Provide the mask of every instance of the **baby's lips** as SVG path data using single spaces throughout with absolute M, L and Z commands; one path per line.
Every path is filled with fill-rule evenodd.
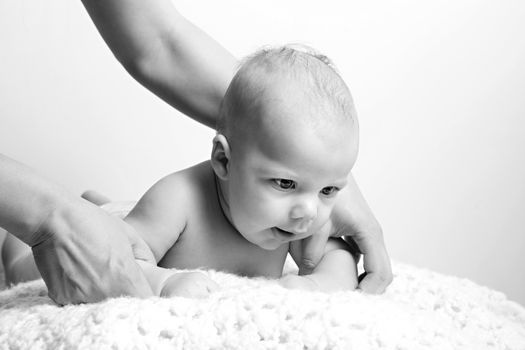
M 307 233 L 309 229 L 312 225 L 314 221 L 314 219 L 310 219 L 308 220 L 304 220 L 299 223 L 294 229 L 290 230 L 286 230 L 286 231 L 295 235 L 299 235 Z
M 275 228 L 280 234 L 287 235 L 294 235 L 294 233 L 290 231 L 282 229 L 281 228 L 276 226 Z
M 281 228 L 277 227 L 276 227 L 280 232 L 282 234 L 292 236 L 297 236 L 306 234 L 309 231 L 307 230 L 302 231 L 296 230 L 285 230 Z

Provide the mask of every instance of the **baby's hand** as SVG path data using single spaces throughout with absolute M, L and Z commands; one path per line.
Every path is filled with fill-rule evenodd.
M 302 276 L 290 274 L 284 276 L 279 279 L 279 284 L 284 287 L 290 289 L 295 289 L 306 290 L 310 291 L 319 290 L 319 286 L 317 284 L 314 280 L 307 276 Z
M 200 272 L 188 272 L 186 273 L 177 273 L 169 277 L 164 284 L 164 286 L 161 291 L 160 296 L 163 297 L 178 296 L 192 298 L 204 298 L 208 296 L 219 289 L 218 284 L 212 280 L 206 275 Z

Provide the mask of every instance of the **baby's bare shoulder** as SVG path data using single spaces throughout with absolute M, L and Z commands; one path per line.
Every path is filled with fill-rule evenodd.
M 187 192 L 188 200 L 185 204 L 190 211 L 189 215 L 198 221 L 211 219 L 215 215 L 222 215 L 218 202 L 214 172 L 209 161 L 207 161 L 196 165 L 174 175 L 180 177 L 179 181 L 179 185 L 184 184 L 185 190 Z
M 207 161 L 171 174 L 166 176 L 157 182 L 144 196 L 140 201 L 139 207 L 142 201 L 149 211 L 156 211 L 158 216 L 163 213 L 168 216 L 172 216 L 175 211 L 178 216 L 182 216 L 187 219 L 193 218 L 202 219 L 200 215 L 209 215 L 209 203 L 216 195 L 213 171 L 208 161 Z
M 125 219 L 130 224 L 137 230 L 149 245 L 158 261 L 173 244 L 178 240 L 179 236 L 185 229 L 192 213 L 200 201 L 200 183 L 205 182 L 204 175 L 205 164 L 201 163 L 195 166 L 167 175 L 152 186 L 143 196 Z
M 192 200 L 192 198 L 197 197 L 202 188 L 202 184 L 206 180 L 205 176 L 206 162 L 172 173 L 166 176 L 161 179 L 148 190 L 147 195 L 156 199 L 160 199 L 172 201 L 175 199 L 180 198 L 186 201 Z

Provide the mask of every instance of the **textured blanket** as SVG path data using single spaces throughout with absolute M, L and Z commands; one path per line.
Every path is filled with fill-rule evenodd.
M 508 300 L 503 294 L 475 284 L 468 280 L 448 276 L 394 262 L 394 281 L 385 294 L 380 296 L 365 295 L 358 292 L 344 292 L 328 294 L 283 289 L 272 280 L 243 278 L 234 275 L 210 271 L 206 272 L 222 286 L 222 290 L 205 299 L 169 298 L 152 298 L 144 300 L 123 297 L 95 304 L 61 307 L 55 306 L 47 296 L 47 291 L 42 281 L 25 283 L 0 292 L 0 349 L 295 349 L 467 349 L 471 350 L 492 349 L 525 350 L 525 309 L 518 304 Z

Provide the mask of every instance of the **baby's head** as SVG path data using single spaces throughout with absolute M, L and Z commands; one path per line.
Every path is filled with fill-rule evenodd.
M 286 242 L 304 238 L 318 231 L 327 223 L 333 208 L 338 191 L 345 186 L 351 169 L 357 157 L 358 143 L 358 129 L 357 118 L 350 91 L 327 58 L 307 48 L 282 47 L 258 52 L 244 61 L 231 83 L 221 104 L 220 115 L 212 155 L 212 165 L 218 178 L 220 199 L 225 214 L 234 227 L 249 241 L 266 249 L 274 249 Z

